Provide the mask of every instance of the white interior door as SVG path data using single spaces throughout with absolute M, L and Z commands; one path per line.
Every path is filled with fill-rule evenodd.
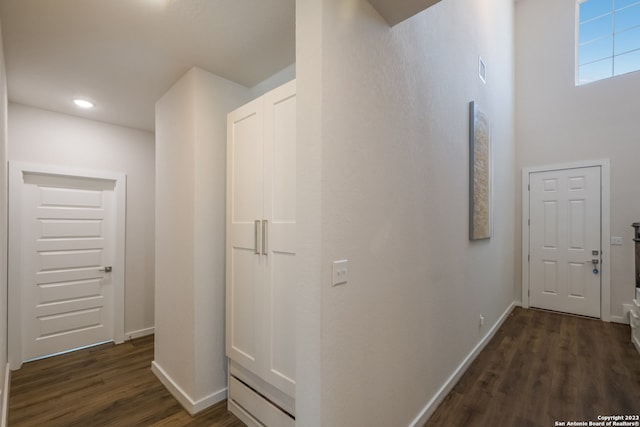
M 117 188 L 119 180 L 28 171 L 17 166 L 12 168 L 10 229 L 10 305 L 17 304 L 20 310 L 10 310 L 10 329 L 14 329 L 10 335 L 18 335 L 19 345 L 12 341 L 13 368 L 22 362 L 107 341 L 121 342 L 123 337 L 123 303 L 124 229 L 117 204 L 124 200 Z
M 530 220 L 529 231 L 529 306 L 600 318 L 601 296 L 601 169 L 598 165 L 592 167 L 576 168 L 529 173 L 529 182 L 530 187 L 529 198 Z

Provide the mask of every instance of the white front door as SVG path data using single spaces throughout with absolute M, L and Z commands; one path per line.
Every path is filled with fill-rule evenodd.
M 12 170 L 12 191 L 18 193 L 13 195 L 10 222 L 10 260 L 10 304 L 18 304 L 20 312 L 13 314 L 19 319 L 10 326 L 20 328 L 19 352 L 12 351 L 21 360 L 11 360 L 13 364 L 107 341 L 121 341 L 121 306 L 116 310 L 122 292 L 123 266 L 121 256 L 117 210 L 118 196 L 116 190 L 117 180 L 36 172 L 25 170 Z
M 529 215 L 530 220 L 529 233 L 529 306 L 534 307 L 599 318 L 601 303 L 601 167 L 595 166 L 529 173 Z

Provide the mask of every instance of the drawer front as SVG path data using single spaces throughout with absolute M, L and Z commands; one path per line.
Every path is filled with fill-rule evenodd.
M 633 310 L 629 312 L 630 318 L 630 323 L 632 330 L 636 331 L 640 325 L 640 317 L 635 310 Z
M 260 422 L 269 427 L 295 427 L 295 421 L 291 416 L 245 385 L 234 377 L 230 375 L 229 382 L 229 398 Z

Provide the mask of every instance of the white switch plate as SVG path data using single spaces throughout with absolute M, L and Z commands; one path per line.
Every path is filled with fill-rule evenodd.
M 348 260 L 339 260 L 333 262 L 332 279 L 332 286 L 342 285 L 347 283 L 348 279 Z
M 611 237 L 611 245 L 623 245 L 623 239 L 622 237 L 612 236 Z

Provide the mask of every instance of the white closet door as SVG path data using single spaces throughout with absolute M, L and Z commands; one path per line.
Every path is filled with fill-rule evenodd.
M 267 249 L 264 291 L 265 325 L 269 328 L 262 336 L 265 353 L 264 379 L 289 395 L 295 396 L 295 309 L 296 267 L 295 263 L 296 245 L 296 91 L 295 80 L 264 95 L 264 120 L 264 217 L 268 225 L 265 245 Z
M 227 355 L 243 366 L 253 371 L 258 369 L 261 335 L 258 329 L 263 318 L 261 299 L 263 278 L 262 267 L 266 257 L 261 255 L 260 223 L 255 222 L 262 218 L 263 196 L 263 133 L 262 100 L 258 99 L 228 114 L 227 129 L 228 146 L 227 161 L 227 295 L 226 300 L 227 320 L 226 324 L 227 348 Z

